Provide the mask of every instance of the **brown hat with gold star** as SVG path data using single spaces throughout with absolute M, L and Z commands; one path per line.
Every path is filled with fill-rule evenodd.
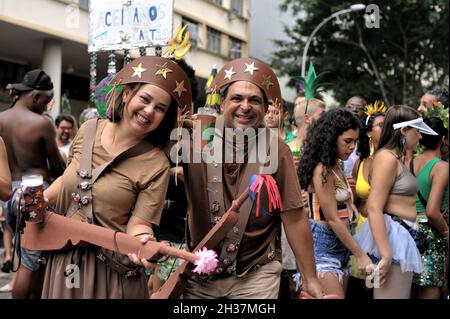
M 282 101 L 280 88 L 277 77 L 273 71 L 268 65 L 257 59 L 251 58 L 242 58 L 233 60 L 228 63 L 219 71 L 209 89 L 210 92 L 217 92 L 228 86 L 232 83 L 238 81 L 248 81 L 258 86 L 265 94 L 268 99 L 272 100 L 275 105 L 280 105 L 281 101 Z
M 124 67 L 121 71 L 117 73 L 113 80 L 111 81 L 111 85 L 116 85 L 136 83 L 148 83 L 159 87 L 171 95 L 176 101 L 180 108 L 191 107 L 192 103 L 192 93 L 189 80 L 184 70 L 171 60 L 156 56 L 144 56 L 136 59 Z

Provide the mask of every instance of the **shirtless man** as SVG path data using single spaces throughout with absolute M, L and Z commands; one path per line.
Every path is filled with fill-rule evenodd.
M 49 76 L 41 70 L 37 69 L 26 73 L 22 83 L 10 84 L 6 88 L 14 91 L 12 106 L 0 114 L 0 135 L 4 140 L 8 156 L 9 165 L 13 182 L 13 194 L 10 201 L 5 206 L 5 216 L 12 231 L 15 231 L 17 189 L 19 188 L 22 176 L 29 174 L 41 174 L 47 183 L 61 175 L 65 169 L 65 165 L 58 150 L 55 140 L 55 130 L 51 122 L 42 115 L 47 105 L 53 99 L 53 85 Z M 12 294 L 14 298 L 22 298 L 39 297 L 41 292 L 32 290 L 41 287 L 38 282 L 40 278 L 39 263 L 40 252 L 26 250 L 22 249 L 21 265 L 14 281 Z

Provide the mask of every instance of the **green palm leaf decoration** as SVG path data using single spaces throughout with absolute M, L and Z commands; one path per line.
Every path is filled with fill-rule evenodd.
M 313 99 L 316 94 L 324 90 L 328 86 L 332 83 L 323 81 L 324 77 L 331 72 L 325 71 L 321 72 L 317 76 L 313 63 L 310 63 L 308 73 L 306 77 L 295 77 L 295 79 L 304 84 L 304 93 L 307 100 L 307 104 L 305 110 L 305 115 L 308 108 L 309 101 Z

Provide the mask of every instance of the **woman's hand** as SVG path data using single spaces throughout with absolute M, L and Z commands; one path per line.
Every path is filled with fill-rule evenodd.
M 322 299 L 324 295 L 323 289 L 322 286 L 317 278 L 310 278 L 312 279 L 305 280 L 302 285 L 302 291 L 304 291 L 308 294 L 314 298 L 318 299 Z M 300 296 L 300 299 L 302 299 L 302 296 Z
M 373 263 L 369 256 L 365 253 L 358 257 L 357 258 L 357 264 L 358 270 L 361 274 L 366 275 L 370 275 L 373 271 L 374 270 Z
M 309 202 L 309 193 L 307 191 L 301 190 L 301 193 L 303 205 L 306 208 L 308 208 Z
M 383 284 L 384 284 L 387 278 L 392 262 L 392 257 L 383 257 L 375 268 L 374 271 L 374 275 L 373 273 L 375 283 L 379 283 L 380 288 Z
M 136 253 L 128 253 L 128 258 L 134 263 L 147 269 L 151 269 L 152 271 L 155 267 L 155 264 L 150 262 L 144 258 L 139 259 Z M 143 245 L 144 245 L 149 241 L 155 241 L 155 237 L 151 234 L 147 234 L 139 237 L 142 244 Z

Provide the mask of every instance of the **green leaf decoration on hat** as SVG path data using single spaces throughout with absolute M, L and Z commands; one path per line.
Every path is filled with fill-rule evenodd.
M 108 99 L 108 95 L 114 86 L 110 85 L 111 82 L 115 75 L 116 74 L 110 73 L 107 77 L 103 78 L 95 88 L 94 91 L 94 104 L 100 114 L 101 118 L 106 118 L 106 112 Z M 120 93 L 124 87 L 123 85 L 115 86 L 115 92 Z
M 324 90 L 328 86 L 332 83 L 323 81 L 324 76 L 331 72 L 325 71 L 321 72 L 317 76 L 313 63 L 310 64 L 308 72 L 307 77 L 296 77 L 297 80 L 304 84 L 304 91 L 305 97 L 308 102 L 305 109 L 305 115 L 308 107 L 309 101 L 313 99 L 316 94 Z

